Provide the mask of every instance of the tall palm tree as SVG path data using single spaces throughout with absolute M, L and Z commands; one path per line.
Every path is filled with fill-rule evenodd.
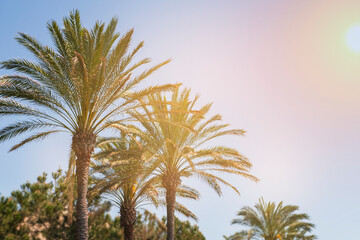
M 210 111 L 211 104 L 206 105 L 198 110 L 195 109 L 195 105 L 198 98 L 190 99 L 190 90 L 186 89 L 182 91 L 177 89 L 172 93 L 170 101 L 164 94 L 154 94 L 141 101 L 143 107 L 142 110 L 135 110 L 131 111 L 132 116 L 141 124 L 141 127 L 133 127 L 132 133 L 137 134 L 146 144 L 147 151 L 151 153 L 152 159 L 150 162 L 152 165 L 151 169 L 153 178 L 158 178 L 166 192 L 167 220 L 167 240 L 174 240 L 174 213 L 177 194 L 177 190 L 182 184 L 182 179 L 195 176 L 209 184 L 220 196 L 222 193 L 220 184 L 225 184 L 238 192 L 237 188 L 216 174 L 221 173 L 227 173 L 239 175 L 254 180 L 258 180 L 248 172 L 252 165 L 247 158 L 242 155 L 236 150 L 229 147 L 217 145 L 212 147 L 206 146 L 208 142 L 221 136 L 232 135 L 238 136 L 244 134 L 244 130 L 234 129 L 228 129 L 228 124 L 220 124 L 221 116 L 216 115 L 207 119 L 206 114 Z M 114 124 L 114 127 L 123 128 L 124 124 Z
M 296 213 L 300 207 L 292 205 L 283 205 L 283 201 L 278 204 L 271 202 L 266 202 L 261 198 L 254 208 L 248 207 L 243 207 L 237 214 L 238 218 L 233 220 L 232 224 L 239 224 L 250 228 L 248 232 L 249 239 L 270 240 L 309 240 L 316 239 L 315 235 L 310 234 L 314 228 L 314 224 L 308 222 L 309 218 L 308 214 Z M 245 231 L 240 232 L 229 238 L 235 240 L 237 236 L 244 235 Z
M 3 76 L 0 81 L 0 116 L 21 116 L 27 119 L 18 121 L 0 130 L 0 141 L 5 141 L 26 132 L 37 130 L 39 131 L 12 147 L 11 151 L 17 149 L 25 144 L 35 140 L 40 140 L 52 134 L 62 132 L 70 133 L 72 140 L 71 146 L 76 156 L 77 195 L 76 208 L 77 239 L 88 239 L 88 216 L 86 196 L 87 192 L 90 157 L 94 149 L 98 134 L 109 127 L 109 120 L 114 118 L 118 113 L 124 113 L 126 109 L 132 108 L 135 101 L 151 92 L 169 89 L 170 85 L 150 87 L 137 92 L 133 88 L 159 68 L 169 61 L 166 61 L 155 66 L 135 77 L 131 76 L 132 71 L 149 62 L 147 58 L 133 63 L 134 56 L 143 47 L 143 41 L 129 52 L 133 29 L 122 36 L 116 32 L 117 19 L 113 18 L 108 24 L 98 22 L 89 30 L 81 24 L 79 12 L 76 10 L 63 20 L 63 29 L 54 21 L 50 21 L 47 26 L 56 49 L 43 45 L 34 38 L 21 32 L 16 40 L 30 51 L 36 58 L 35 62 L 24 59 L 10 59 L 1 63 L 2 68 L 14 70 L 27 76 L 13 75 Z
M 97 175 L 95 185 L 92 189 L 93 193 L 105 192 L 108 198 L 114 202 L 119 209 L 120 215 L 120 222 L 124 230 L 125 240 L 134 240 L 134 225 L 137 218 L 136 214 L 138 209 L 150 204 L 157 206 L 164 205 L 162 188 L 160 183 L 157 178 L 149 178 L 151 172 L 147 171 L 148 161 L 151 157 L 145 149 L 135 137 L 129 137 L 124 134 L 119 138 L 101 138 L 96 146 L 101 150 L 94 155 L 97 164 L 93 165 L 94 175 Z M 197 199 L 199 194 L 193 189 L 182 186 L 178 188 L 178 194 L 182 197 Z M 194 214 L 179 203 L 176 203 L 176 210 L 188 217 L 196 218 Z

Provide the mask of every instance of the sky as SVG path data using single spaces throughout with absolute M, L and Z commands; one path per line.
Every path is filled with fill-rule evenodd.
M 237 176 L 229 179 L 240 189 L 241 196 L 225 188 L 221 199 L 210 188 L 194 179 L 189 182 L 201 191 L 201 200 L 183 202 L 200 217 L 197 224 L 208 240 L 217 240 L 242 229 L 240 225 L 230 225 L 231 221 L 242 206 L 253 206 L 261 196 L 268 201 L 282 201 L 286 204 L 298 205 L 301 212 L 307 213 L 316 227 L 315 233 L 320 240 L 357 239 L 360 233 L 360 193 L 359 188 L 360 154 L 359 150 L 360 120 L 360 54 L 349 47 L 347 37 L 352 27 L 360 25 L 360 2 L 347 0 L 339 1 L 275 0 L 171 1 L 149 0 L 127 1 L 24 1 L 5 1 L 0 8 L 0 60 L 16 57 L 32 58 L 14 39 L 18 31 L 33 35 L 44 44 L 52 44 L 46 29 L 46 21 L 53 19 L 59 21 L 73 9 L 79 9 L 84 26 L 91 27 L 98 19 L 106 22 L 116 15 L 119 20 L 119 30 L 122 34 L 134 27 L 134 44 L 144 40 L 146 45 L 139 55 L 152 58 L 154 64 L 169 58 L 173 61 L 148 79 L 148 84 L 175 83 L 179 82 L 201 96 L 201 103 L 214 102 L 212 112 L 221 114 L 225 122 L 230 123 L 232 127 L 247 130 L 246 136 L 241 138 L 224 138 L 221 143 L 235 147 L 250 159 L 253 165 L 252 173 L 261 180 L 258 184 Z M 54 172 L 59 166 L 66 169 L 71 137 L 64 135 L 58 135 L 37 143 L 30 144 L 15 152 L 7 153 L 10 148 L 19 138 L 0 144 L 0 194 L 8 195 L 26 181 L 34 181 L 43 171 Z M 12 119 L 0 119 L 0 127 L 6 126 Z M 0 75 L 12 73 L 0 69 Z

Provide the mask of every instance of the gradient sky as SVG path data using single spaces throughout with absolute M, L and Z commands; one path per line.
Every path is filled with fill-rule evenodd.
M 45 24 L 50 19 L 60 20 L 75 8 L 79 9 L 85 26 L 91 27 L 97 19 L 108 21 L 113 15 L 120 19 L 119 31 L 124 32 L 134 26 L 135 30 L 134 43 L 144 40 L 146 45 L 140 55 L 144 57 L 151 57 L 155 63 L 171 57 L 173 61 L 150 78 L 148 83 L 182 82 L 196 93 L 201 94 L 201 103 L 214 102 L 213 113 L 221 113 L 225 121 L 237 128 L 243 128 L 248 132 L 245 138 L 224 139 L 222 143 L 232 145 L 249 157 L 254 166 L 252 173 L 262 180 L 257 184 L 234 176 L 231 180 L 240 189 L 241 197 L 226 189 L 221 199 L 205 185 L 193 180 L 191 184 L 199 187 L 203 197 L 198 201 L 186 202 L 187 206 L 198 215 L 200 229 L 209 240 L 218 240 L 241 229 L 240 225 L 229 225 L 238 210 L 245 205 L 253 206 L 262 195 L 266 200 L 277 201 L 283 200 L 287 204 L 299 205 L 301 211 L 310 214 L 312 222 L 316 224 L 315 234 L 322 240 L 356 240 L 360 234 L 360 194 L 359 189 L 360 155 L 359 150 L 360 120 L 360 54 L 352 52 L 346 44 L 346 34 L 351 26 L 360 24 L 360 2 L 347 0 L 337 1 L 276 0 L 170 1 L 39 1 L 3 1 L 0 10 L 0 59 L 29 56 L 25 49 L 19 46 L 14 39 L 17 32 L 25 32 L 35 36 L 43 43 L 50 43 Z M 51 137 L 40 143 L 33 143 L 13 153 L 7 153 L 14 141 L 0 144 L 0 193 L 7 195 L 27 180 L 32 181 L 44 171 L 51 172 L 59 167 L 66 168 L 70 137 L 61 136 Z M 5 126 L 10 120 L 1 118 L 0 126 Z M 0 70 L 0 75 L 9 74 L 9 71 Z

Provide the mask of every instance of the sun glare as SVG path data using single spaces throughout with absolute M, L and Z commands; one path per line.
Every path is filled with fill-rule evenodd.
M 350 50 L 357 53 L 360 53 L 360 24 L 358 24 L 352 27 L 347 31 L 346 40 L 347 45 Z

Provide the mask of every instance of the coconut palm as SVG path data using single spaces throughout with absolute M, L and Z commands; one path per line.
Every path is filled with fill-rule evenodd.
M 233 220 L 232 224 L 239 224 L 251 228 L 248 232 L 249 239 L 270 240 L 307 240 L 316 239 L 316 236 L 311 234 L 311 231 L 315 228 L 314 224 L 308 222 L 309 218 L 308 214 L 296 213 L 300 207 L 292 205 L 283 205 L 283 201 L 278 204 L 271 202 L 265 202 L 262 197 L 254 208 L 248 207 L 243 207 L 237 214 L 238 218 Z M 229 238 L 232 239 L 237 239 L 235 236 L 244 235 L 245 231 L 242 231 L 241 234 L 236 234 Z
M 147 171 L 149 155 L 144 148 L 134 137 L 130 138 L 123 134 L 121 138 L 101 138 L 96 146 L 101 150 L 94 155 L 97 160 L 97 164 L 93 167 L 94 175 L 102 175 L 96 177 L 97 180 L 91 192 L 105 192 L 106 196 L 115 203 L 119 209 L 120 215 L 120 222 L 124 230 L 125 240 L 134 240 L 134 225 L 137 218 L 136 214 L 138 209 L 150 204 L 157 206 L 164 205 L 163 196 L 163 191 L 160 183 L 157 178 L 148 178 L 151 172 Z M 195 190 L 181 185 L 178 190 L 179 196 L 194 199 L 198 199 L 198 194 Z M 179 203 L 176 203 L 176 210 L 188 217 L 196 218 L 194 214 Z
M 137 134 L 146 144 L 146 149 L 152 157 L 150 170 L 151 168 L 153 178 L 158 178 L 166 192 L 167 220 L 167 240 L 174 240 L 174 213 L 177 194 L 177 190 L 182 184 L 182 179 L 194 176 L 206 182 L 221 196 L 222 193 L 220 184 L 225 184 L 238 192 L 237 188 L 216 174 L 221 173 L 227 173 L 239 175 L 255 180 L 258 180 L 248 172 L 252 165 L 247 158 L 242 155 L 236 150 L 232 148 L 218 145 L 211 147 L 204 145 L 211 140 L 223 136 L 229 135 L 242 136 L 245 131 L 237 129 L 228 129 L 228 124 L 220 124 L 221 116 L 217 115 L 206 119 L 206 114 L 210 111 L 211 104 L 205 105 L 199 110 L 195 110 L 195 105 L 198 98 L 190 99 L 190 90 L 186 89 L 182 91 L 177 89 L 172 93 L 169 102 L 164 94 L 154 94 L 141 101 L 143 107 L 141 111 L 137 110 L 131 111 L 132 116 L 136 119 L 141 126 L 133 127 L 132 133 Z M 116 123 L 112 126 L 122 129 L 125 125 Z
M 136 100 L 151 92 L 167 89 L 171 86 L 157 86 L 135 91 L 134 87 L 159 68 L 168 62 L 167 61 L 155 66 L 135 77 L 130 76 L 133 71 L 151 60 L 146 59 L 133 63 L 134 56 L 143 46 L 142 42 L 129 52 L 133 29 L 122 36 L 116 32 L 117 19 L 113 18 L 108 24 L 97 22 L 94 27 L 89 30 L 81 24 L 79 12 L 74 10 L 68 17 L 63 19 L 63 29 L 54 21 L 50 21 L 47 26 L 55 48 L 43 45 L 34 38 L 21 32 L 16 40 L 30 51 L 37 60 L 31 61 L 24 59 L 10 59 L 1 63 L 2 68 L 14 70 L 26 76 L 17 75 L 3 76 L 0 81 L 0 116 L 17 116 L 26 117 L 25 121 L 16 119 L 14 123 L 0 130 L 0 141 L 5 141 L 26 132 L 38 131 L 11 148 L 12 151 L 34 140 L 40 140 L 50 135 L 61 132 L 71 133 L 72 141 L 71 147 L 76 156 L 77 195 L 76 208 L 77 239 L 88 239 L 88 232 L 87 189 L 90 158 L 95 146 L 97 135 L 110 126 L 108 121 L 127 109 L 132 107 Z

